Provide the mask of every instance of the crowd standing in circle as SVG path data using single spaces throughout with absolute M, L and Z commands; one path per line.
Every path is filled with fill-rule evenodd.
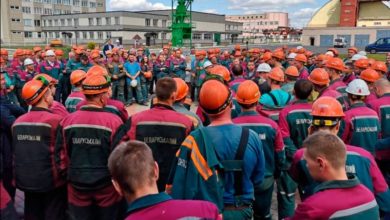
M 66 59 L 63 51 L 48 47 L 35 47 L 31 50 L 16 49 L 11 59 L 6 49 L 1 49 L 0 66 L 1 153 L 0 162 L 1 216 L 5 219 L 20 219 L 14 208 L 16 188 L 24 192 L 24 220 L 57 219 L 181 219 L 185 218 L 214 219 L 272 219 L 271 208 L 273 192 L 276 184 L 278 219 L 367 219 L 390 218 L 390 82 L 390 52 L 384 62 L 368 58 L 367 54 L 353 47 L 349 48 L 346 59 L 341 59 L 338 49 L 330 48 L 319 55 L 300 46 L 292 48 L 285 46 L 271 50 L 263 48 L 242 49 L 238 44 L 231 51 L 214 48 L 185 51 L 165 45 L 158 54 L 142 47 L 128 50 L 107 43 L 102 54 L 98 49 L 90 50 L 80 46 L 73 46 Z M 129 115 L 126 108 L 136 103 L 147 107 L 150 103 L 150 109 Z

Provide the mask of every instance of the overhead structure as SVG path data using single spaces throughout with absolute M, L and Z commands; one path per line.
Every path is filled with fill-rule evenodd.
M 172 32 L 172 39 L 171 37 L 172 46 L 176 47 L 180 47 L 184 45 L 186 41 L 190 40 L 189 41 L 190 46 L 192 46 L 192 31 L 193 27 L 192 18 L 192 4 L 194 0 L 172 0 L 172 10 L 171 14 L 172 22 L 170 28 Z

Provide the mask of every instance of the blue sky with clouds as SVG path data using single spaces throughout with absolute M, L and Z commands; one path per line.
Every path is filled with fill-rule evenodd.
M 313 13 L 329 0 L 194 0 L 193 6 L 193 10 L 198 11 L 223 14 L 243 14 L 260 13 L 268 11 L 281 11 L 289 13 L 290 21 L 292 26 L 299 27 L 305 26 Z M 171 0 L 107 0 L 107 10 L 127 10 L 131 11 L 161 9 L 170 8 Z

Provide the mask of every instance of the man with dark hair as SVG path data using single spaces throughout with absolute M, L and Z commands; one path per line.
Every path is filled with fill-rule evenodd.
M 238 87 L 245 79 L 243 75 L 244 69 L 243 71 L 242 65 L 233 65 L 232 70 L 234 80 L 229 83 L 229 87 L 231 88 L 233 92 L 236 92 Z
M 117 115 L 108 112 L 104 110 L 110 97 L 110 82 L 107 76 L 95 72 L 90 74 L 82 83 L 82 91 L 86 98 L 86 104 L 82 106 L 79 110 L 69 115 L 62 120 L 57 134 L 56 149 L 57 167 L 61 176 L 67 175 L 68 182 L 68 189 L 69 211 L 70 219 L 100 219 L 102 220 L 115 219 L 119 216 L 121 202 L 122 198 L 117 194 L 111 182 L 110 174 L 108 170 L 107 163 L 108 158 L 112 150 L 112 142 L 114 135 L 123 122 Z M 98 68 L 93 68 L 98 71 Z
M 160 178 L 157 182 L 159 191 L 161 192 L 165 190 L 165 186 L 169 175 L 170 169 L 176 153 L 184 139 L 193 130 L 193 122 L 185 116 L 175 111 L 172 106 L 176 99 L 176 81 L 169 77 L 165 77 L 158 80 L 156 86 L 157 103 L 149 110 L 137 113 L 130 118 L 121 129 L 125 140 L 129 139 L 142 141 L 149 145 L 153 151 L 154 157 L 159 165 L 160 169 Z M 117 136 L 118 142 L 122 137 Z
M 156 182 L 159 178 L 159 168 L 158 163 L 154 160 L 152 151 L 145 143 L 137 141 L 128 141 L 117 146 L 110 156 L 108 162 L 109 169 L 112 176 L 112 181 L 114 186 L 118 193 L 126 199 L 129 204 L 127 210 L 127 215 L 126 220 L 133 220 L 142 219 L 146 220 L 159 219 L 173 219 L 192 218 L 213 219 L 220 220 L 221 218 L 215 205 L 210 202 L 204 201 L 174 200 L 164 192 L 159 193 Z
M 311 82 L 307 80 L 301 79 L 296 82 L 294 86 L 293 95 L 295 95 L 295 100 L 281 111 L 279 117 L 279 124 L 285 146 L 286 156 L 286 163 L 282 169 L 280 178 L 277 180 L 278 186 L 278 205 L 280 210 L 279 212 L 284 217 L 290 216 L 293 214 L 295 206 L 295 193 L 297 186 L 295 182 L 290 177 L 287 172 L 292 161 L 293 156 L 296 150 L 300 148 L 304 139 L 306 138 L 308 134 L 307 130 L 311 123 L 312 117 L 310 114 L 312 105 L 308 102 L 308 98 L 313 90 L 313 86 Z
M 80 62 L 77 68 L 77 69 L 82 70 L 85 72 L 89 72 L 88 71 L 93 65 L 90 63 L 89 58 L 87 55 L 83 54 L 80 57 Z

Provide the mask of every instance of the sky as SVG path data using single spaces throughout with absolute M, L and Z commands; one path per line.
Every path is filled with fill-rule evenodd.
M 329 0 L 194 0 L 193 5 L 193 10 L 204 12 L 230 15 L 237 14 L 251 14 L 267 12 L 289 12 L 290 25 L 294 27 L 305 27 L 312 15 Z M 107 10 L 127 10 L 132 11 L 149 10 L 170 9 L 171 5 L 171 0 L 106 0 L 107 4 Z

